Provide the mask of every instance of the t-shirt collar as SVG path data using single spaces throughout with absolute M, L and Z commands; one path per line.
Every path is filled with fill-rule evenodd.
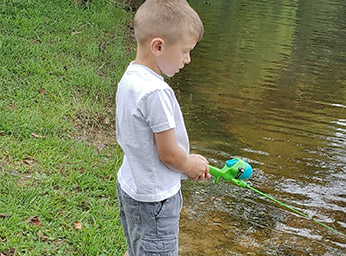
M 148 67 L 140 64 L 134 64 L 134 61 L 132 61 L 129 66 L 130 69 L 143 69 L 147 71 L 151 74 L 163 81 L 164 80 L 163 76 L 160 75 L 155 72 Z

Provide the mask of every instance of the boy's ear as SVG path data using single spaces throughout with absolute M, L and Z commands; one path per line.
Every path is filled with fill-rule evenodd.
M 164 42 L 164 40 L 160 38 L 155 38 L 151 40 L 150 45 L 150 49 L 155 56 L 160 56 L 162 53 L 162 49 Z

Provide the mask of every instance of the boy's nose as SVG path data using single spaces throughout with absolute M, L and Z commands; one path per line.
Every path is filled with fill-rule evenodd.
M 185 59 L 185 64 L 189 64 L 191 61 L 190 53 Z

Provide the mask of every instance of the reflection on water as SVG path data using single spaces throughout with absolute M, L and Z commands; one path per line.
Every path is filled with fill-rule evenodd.
M 176 91 L 184 113 L 193 150 L 206 156 L 212 164 L 222 167 L 225 161 L 235 156 L 240 156 L 254 167 L 254 173 L 249 182 L 252 186 L 346 234 L 346 4 L 346 0 L 312 1 L 293 0 L 273 1 L 209 0 L 210 5 L 200 0 L 189 0 L 190 4 L 198 11 L 205 25 L 205 36 L 192 53 L 192 63 L 170 81 Z M 181 255 L 341 255 L 346 253 L 346 239 L 259 196 L 226 182 L 215 185 L 210 181 L 200 184 L 187 182 L 183 185 L 185 200 L 181 225 Z

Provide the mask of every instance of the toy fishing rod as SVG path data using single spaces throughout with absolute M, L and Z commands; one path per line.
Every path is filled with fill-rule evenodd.
M 248 179 L 252 174 L 252 166 L 243 160 L 238 158 L 233 158 L 235 159 L 227 160 L 225 165 L 222 169 L 209 165 L 209 173 L 215 177 L 215 183 L 219 183 L 218 182 L 220 178 L 231 181 L 240 187 L 247 188 L 275 202 L 306 218 L 315 222 L 318 224 L 323 226 L 333 232 L 346 237 L 346 235 L 340 232 L 301 212 L 281 202 L 250 186 L 242 180 Z

